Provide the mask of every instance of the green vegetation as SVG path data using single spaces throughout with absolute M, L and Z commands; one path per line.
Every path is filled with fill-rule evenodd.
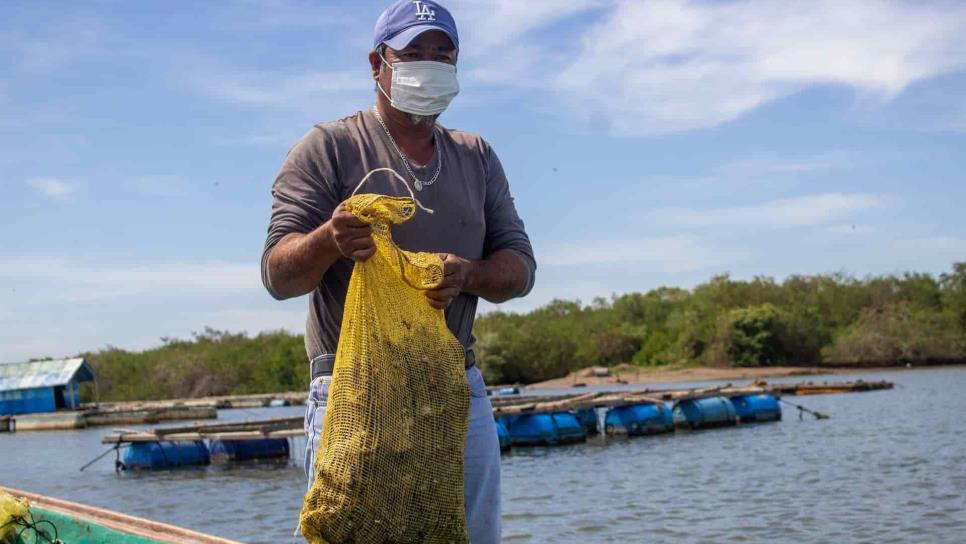
M 952 271 L 937 278 L 924 274 L 873 277 L 861 280 L 841 274 L 790 277 L 781 283 L 760 276 L 750 281 L 736 281 L 723 274 L 690 290 L 663 287 L 644 293 L 633 293 L 595 301 L 586 307 L 577 302 L 557 301 L 526 314 L 490 313 L 476 320 L 478 362 L 490 382 L 530 382 L 563 376 L 570 371 L 593 365 L 610 365 L 623 362 L 645 366 L 672 365 L 742 366 L 809 365 L 890 365 L 910 363 L 966 362 L 966 263 L 956 263 Z
M 245 335 L 207 329 L 202 333 L 195 333 L 193 340 L 163 339 L 160 347 L 142 352 L 131 352 L 111 347 L 95 353 L 82 354 L 93 367 L 98 377 L 99 396 L 101 401 L 142 400 L 304 390 L 308 384 L 308 369 L 302 335 L 295 335 L 284 332 L 264 333 L 252 338 Z M 85 401 L 92 399 L 92 387 L 85 383 L 82 392 Z
M 682 365 L 735 366 L 814 365 L 889 365 L 909 363 L 966 362 L 966 263 L 956 263 L 951 272 L 935 278 L 927 274 L 870 277 L 862 280 L 841 274 L 790 277 L 780 283 L 763 277 L 738 282 L 723 274 L 690 290 L 667 287 L 592 301 L 591 305 L 558 300 L 525 314 L 495 312 L 480 317 L 476 323 L 478 363 L 491 383 L 530 382 L 558 377 L 585 366 L 627 363 L 644 366 Z M 137 354 L 114 348 L 85 354 L 99 375 L 101 400 L 129 400 L 299 390 L 307 387 L 308 369 L 301 336 L 278 331 L 252 337 L 207 329 L 190 340 L 163 339 L 163 346 Z

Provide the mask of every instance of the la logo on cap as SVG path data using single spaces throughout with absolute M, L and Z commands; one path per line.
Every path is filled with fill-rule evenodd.
M 421 0 L 413 0 L 416 10 L 417 19 L 421 21 L 435 21 L 435 11 L 431 9 L 429 5 L 424 5 Z

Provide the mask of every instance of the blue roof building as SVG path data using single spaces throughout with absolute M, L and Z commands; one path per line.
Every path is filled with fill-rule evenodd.
M 80 399 L 78 386 L 79 382 L 95 380 L 94 372 L 84 358 L 37 361 L 23 363 L 0 364 L 0 415 L 8 415 L 56 411 L 60 409 L 76 409 L 80 407 Z

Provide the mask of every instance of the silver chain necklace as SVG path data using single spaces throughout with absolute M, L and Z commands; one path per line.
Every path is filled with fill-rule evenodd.
M 417 178 L 410 165 L 409 159 L 400 149 L 391 135 L 386 124 L 383 120 L 377 106 L 373 106 L 373 111 L 374 115 L 384 131 L 396 152 L 402 160 L 406 169 L 414 181 L 414 186 L 417 191 L 421 191 L 425 187 L 433 185 L 437 180 L 441 170 L 442 158 L 441 150 L 437 147 L 436 152 L 438 156 L 437 161 L 437 168 L 431 179 L 423 181 Z

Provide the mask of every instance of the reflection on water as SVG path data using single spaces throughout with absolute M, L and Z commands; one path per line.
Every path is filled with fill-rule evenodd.
M 554 448 L 517 449 L 503 456 L 504 542 L 707 542 L 711 541 L 832 542 L 966 542 L 966 386 L 966 368 L 946 368 L 870 375 L 869 379 L 890 379 L 898 384 L 893 391 L 799 398 L 797 402 L 833 416 L 829 421 L 800 420 L 787 406 L 784 422 L 644 438 L 594 439 L 585 444 Z M 299 458 L 282 464 L 250 464 L 115 475 L 110 456 L 81 473 L 78 468 L 108 448 L 99 439 L 111 429 L 95 428 L 90 430 L 0 435 L 0 483 L 249 542 L 290 542 L 305 485 Z M 220 412 L 221 421 L 301 415 L 300 407 Z M 293 453 L 304 450 L 304 439 L 292 447 Z

